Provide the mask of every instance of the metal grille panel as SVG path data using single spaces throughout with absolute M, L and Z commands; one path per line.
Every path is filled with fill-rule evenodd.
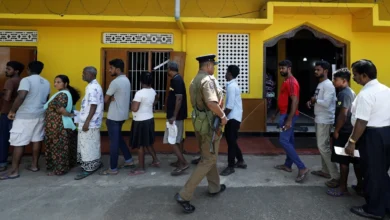
M 5 30 L 0 30 L 0 42 L 37 42 L 38 40 L 38 31 L 31 31 Z
M 106 44 L 173 44 L 173 34 L 157 33 L 103 33 L 103 43 Z

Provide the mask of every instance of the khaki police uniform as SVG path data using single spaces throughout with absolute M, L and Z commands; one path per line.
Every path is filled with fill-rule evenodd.
M 210 144 L 212 139 L 213 131 L 210 124 L 210 132 L 202 135 L 198 132 L 195 132 L 196 137 L 200 146 L 201 160 L 183 188 L 179 193 L 181 198 L 187 201 L 191 200 L 194 192 L 199 183 L 206 177 L 208 182 L 208 188 L 210 193 L 216 193 L 220 191 L 220 180 L 217 168 L 217 160 L 220 142 L 222 135 L 222 131 L 219 137 L 216 135 L 214 140 L 214 154 L 210 152 Z M 196 106 L 199 111 L 210 111 L 205 104 L 210 101 L 218 103 L 220 100 L 222 95 L 218 90 L 216 85 L 215 78 L 211 77 L 207 72 L 200 70 L 191 83 L 189 89 L 192 106 Z

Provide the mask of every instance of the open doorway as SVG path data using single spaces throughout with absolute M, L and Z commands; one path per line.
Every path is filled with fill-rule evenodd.
M 5 74 L 6 63 L 12 60 L 20 62 L 25 65 L 25 68 L 21 75 L 21 77 L 26 77 L 27 75 L 27 65 L 32 61 L 37 60 L 37 51 L 36 47 L 0 47 L 0 93 L 3 92 L 3 88 L 7 78 Z M 1 109 L 2 102 L 0 102 L 0 107 Z
M 275 132 L 279 130 L 276 122 L 272 123 L 270 120 L 276 109 L 277 105 L 277 99 L 283 79 L 279 74 L 278 67 L 278 62 L 282 60 L 287 59 L 293 63 L 292 72 L 300 85 L 300 102 L 298 108 L 300 112 L 300 116 L 296 123 L 295 132 L 314 132 L 314 113 L 313 109 L 308 109 L 305 104 L 310 99 L 314 93 L 318 82 L 314 75 L 314 67 L 316 61 L 324 60 L 329 62 L 332 66 L 331 73 L 335 70 L 346 66 L 346 45 L 338 41 L 331 37 L 321 33 L 307 26 L 302 26 L 283 35 L 265 42 L 264 47 L 264 55 L 265 59 L 264 66 L 264 97 L 269 105 L 267 113 L 267 132 Z M 332 79 L 332 74 L 330 73 L 328 78 Z

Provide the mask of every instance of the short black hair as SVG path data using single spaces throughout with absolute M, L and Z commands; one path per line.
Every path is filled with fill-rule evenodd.
M 120 72 L 124 72 L 124 67 L 125 65 L 122 59 L 114 59 L 110 61 L 109 64 L 110 65 L 116 68 L 118 68 L 122 71 Z
M 341 78 L 347 80 L 349 83 L 351 78 L 351 73 L 349 69 L 347 68 L 342 68 L 337 70 L 336 70 L 333 75 L 334 78 Z
M 29 67 L 30 72 L 34 73 L 39 74 L 41 73 L 44 67 L 44 64 L 42 62 L 38 61 L 33 61 L 28 64 L 28 69 Z
M 151 86 L 153 81 L 152 73 L 148 72 L 145 72 L 141 74 L 141 80 L 140 78 L 141 83 L 146 85 Z
M 366 59 L 362 59 L 358 61 L 357 61 L 352 64 L 352 69 L 360 75 L 364 74 L 368 75 L 366 76 L 372 80 L 377 78 L 377 71 L 376 67 L 372 62 L 372 61 Z
M 10 61 L 8 62 L 7 62 L 6 66 L 8 66 L 12 68 L 13 70 L 18 71 L 19 76 L 23 71 L 25 67 L 23 66 L 25 65 L 17 61 Z
M 289 60 L 284 60 L 280 62 L 279 62 L 278 66 L 279 64 L 279 66 L 292 67 L 292 62 Z
M 227 72 L 230 72 L 233 78 L 236 78 L 239 74 L 240 71 L 238 66 L 236 65 L 229 65 L 227 69 Z
M 329 62 L 322 60 L 321 61 L 317 61 L 315 64 L 315 66 L 321 66 L 324 70 L 328 70 L 329 73 L 330 71 L 331 66 Z

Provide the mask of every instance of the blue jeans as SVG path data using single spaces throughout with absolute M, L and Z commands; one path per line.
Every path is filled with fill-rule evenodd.
M 110 167 L 112 170 L 116 170 L 118 166 L 119 149 L 121 150 L 126 162 L 129 163 L 133 161 L 132 156 L 123 138 L 121 133 L 123 124 L 124 124 L 124 121 L 115 121 L 108 119 L 107 118 L 106 123 L 107 127 L 109 136 L 110 144 Z
M 0 120 L 0 167 L 3 167 L 7 166 L 8 162 L 7 163 L 8 156 L 8 152 L 10 144 L 9 142 L 10 136 L 10 131 L 12 127 L 12 123 L 13 121 L 8 119 L 7 114 L 3 114 L 2 112 Z
M 294 162 L 298 168 L 299 169 L 304 169 L 306 168 L 304 164 L 300 159 L 295 149 L 294 132 L 294 126 L 298 116 L 294 116 L 292 120 L 291 128 L 285 131 L 281 131 L 280 133 L 279 140 L 280 143 L 283 147 L 286 153 L 286 158 L 285 163 L 284 165 L 289 168 L 291 168 Z M 286 114 L 281 114 L 279 120 L 279 125 L 281 129 L 284 126 L 286 119 L 287 121 L 288 115 Z

